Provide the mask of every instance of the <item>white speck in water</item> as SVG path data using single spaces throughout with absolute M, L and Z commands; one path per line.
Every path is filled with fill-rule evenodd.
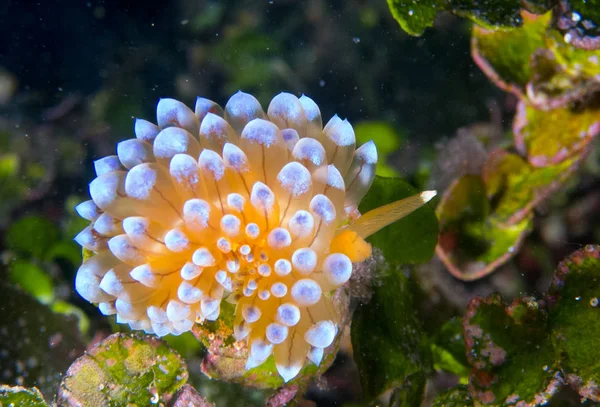
M 590 301 L 590 305 L 593 307 L 597 307 L 599 304 L 599 299 L 597 297 L 593 297 Z
M 564 40 L 566 43 L 570 43 L 572 39 L 572 35 L 570 33 L 566 33 L 564 36 Z
M 353 37 L 352 39 L 353 43 L 357 44 L 360 43 L 360 38 L 358 37 Z
M 412 9 L 408 11 L 409 16 L 411 16 L 415 13 L 414 12 Z
M 573 12 L 571 16 L 572 21 L 577 22 L 581 20 L 581 17 L 579 13 L 575 12 Z
M 187 19 L 185 19 L 181 21 L 180 24 L 183 25 L 187 25 L 189 22 L 189 20 Z
M 324 87 L 326 84 L 325 80 L 321 79 L 319 82 L 319 86 L 322 87 Z
M 576 302 L 577 301 L 580 301 L 582 299 L 580 298 L 582 297 L 579 296 L 575 297 Z

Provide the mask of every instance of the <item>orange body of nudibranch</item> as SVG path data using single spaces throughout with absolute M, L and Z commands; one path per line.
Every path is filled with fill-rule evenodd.
M 350 223 L 349 214 L 356 214 L 358 204 L 373 182 L 378 154 L 372 141 L 356 149 L 354 132 L 349 122 L 334 116 L 323 129 L 319 108 L 309 97 L 281 93 L 272 100 L 266 113 L 254 96 L 240 92 L 230 98 L 224 109 L 212 101 L 198 97 L 195 112 L 174 99 L 163 99 L 157 104 L 157 126 L 139 118 L 135 124 L 135 138 L 118 143 L 117 154 L 95 161 L 97 178 L 90 183 L 91 200 L 78 205 L 77 212 L 92 223 L 76 237 L 77 242 L 95 254 L 78 269 L 75 288 L 87 300 L 97 304 L 104 315 L 116 314 L 117 322 L 161 336 L 189 331 L 195 322 L 218 319 L 222 299 L 236 304 L 234 334 L 237 340 L 246 340 L 250 349 L 246 368 L 259 366 L 273 353 L 278 371 L 286 382 L 297 375 L 307 358 L 319 365 L 324 349 L 331 345 L 338 331 L 338 316 L 331 303 L 331 292 L 350 280 L 353 262 L 364 261 L 372 252 L 364 238 L 428 201 L 432 195 L 424 193 L 383 211 L 367 214 Z

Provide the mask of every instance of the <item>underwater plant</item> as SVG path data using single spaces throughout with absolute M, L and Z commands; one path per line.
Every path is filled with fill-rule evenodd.
M 77 292 L 107 315 L 116 314 L 116 321 L 158 336 L 187 332 L 196 324 L 219 319 L 222 300 L 235 305 L 232 333 L 237 341 L 243 341 L 249 349 L 245 369 L 257 368 L 273 353 L 277 371 L 286 383 L 300 372 L 307 358 L 317 366 L 345 323 L 347 311 L 335 304 L 336 290 L 350 280 L 354 264 L 371 257 L 371 246 L 364 239 L 427 202 L 436 194 L 431 190 L 359 215 L 358 206 L 374 181 L 377 152 L 373 141 L 356 148 L 354 131 L 350 123 L 334 115 L 324 127 L 319 108 L 310 97 L 281 93 L 273 98 L 266 112 L 252 95 L 238 91 L 223 108 L 209 100 L 198 97 L 194 111 L 175 99 L 161 99 L 157 107 L 157 125 L 138 118 L 135 124 L 135 138 L 118 143 L 117 154 L 94 161 L 97 178 L 90 183 L 91 200 L 79 204 L 75 210 L 91 223 L 75 239 L 90 254 L 78 270 L 75 282 Z

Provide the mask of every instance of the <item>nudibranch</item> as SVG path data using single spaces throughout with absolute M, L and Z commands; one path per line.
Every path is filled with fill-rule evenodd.
M 281 93 L 273 98 L 265 113 L 255 97 L 240 91 L 229 99 L 224 109 L 208 99 L 198 98 L 194 111 L 175 99 L 160 99 L 157 108 L 157 124 L 138 118 L 134 127 L 135 137 L 117 144 L 117 153 L 94 162 L 97 177 L 89 184 L 91 199 L 76 206 L 77 213 L 92 223 L 74 239 L 92 254 L 79 268 L 75 283 L 77 292 L 107 315 L 116 314 L 116 321 L 158 336 L 187 332 L 197 323 L 218 319 L 222 300 L 235 304 L 234 337 L 248 345 L 247 370 L 261 364 L 273 353 L 278 372 L 286 382 L 295 377 L 308 359 L 318 365 L 325 349 L 331 345 L 339 329 L 339 317 L 331 303 L 332 293 L 351 279 L 353 265 L 371 255 L 371 247 L 364 238 L 424 204 L 436 193 L 428 191 L 359 216 L 357 206 L 374 181 L 377 152 L 373 141 L 356 148 L 353 126 L 336 115 L 323 127 L 320 109 L 310 97 Z

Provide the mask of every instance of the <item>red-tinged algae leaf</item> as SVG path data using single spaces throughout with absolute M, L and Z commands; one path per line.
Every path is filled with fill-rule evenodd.
M 43 396 L 37 388 L 26 388 L 18 386 L 13 387 L 5 385 L 0 385 L 0 406 L 15 407 L 48 407 L 48 405 L 45 401 Z
M 188 377 L 187 367 L 179 355 L 164 342 L 153 336 L 113 334 L 95 346 L 88 352 L 75 361 L 67 371 L 59 388 L 57 399 L 58 406 L 82 406 L 90 407 L 135 405 L 142 406 L 171 402 L 175 392 L 184 385 Z
M 559 163 L 543 167 L 535 167 L 520 156 L 499 148 L 490 153 L 480 175 L 467 175 L 458 179 L 446 190 L 437 209 L 440 227 L 440 233 L 436 252 L 453 276 L 466 281 L 478 279 L 487 275 L 506 262 L 517 252 L 524 238 L 532 228 L 533 210 L 537 206 L 560 188 L 579 166 L 582 158 L 586 156 L 587 149 Z
M 459 385 L 451 388 L 444 392 L 437 395 L 437 396 L 433 402 L 432 407 L 472 407 L 475 405 L 472 399 L 466 386 Z
M 494 294 L 484 299 L 477 297 L 470 302 L 463 320 L 463 325 L 467 357 L 473 368 L 468 388 L 471 396 L 477 405 L 530 407 L 544 405 L 562 387 L 562 380 L 554 359 L 552 344 L 549 338 L 547 314 L 533 297 L 522 297 L 515 300 L 510 306 L 506 307 L 500 295 Z
M 566 44 L 558 32 L 553 30 L 548 32 L 545 38 L 546 48 L 539 48 L 532 56 L 531 62 L 533 75 L 526 86 L 526 94 L 529 103 L 536 108 L 542 110 L 548 110 L 565 106 L 573 102 L 587 99 L 588 95 L 594 94 L 600 90 L 600 67 L 599 63 L 600 51 L 589 51 L 578 49 Z
M 66 316 L 52 312 L 50 308 L 38 302 L 35 298 L 8 284 L 4 280 L 0 282 L 0 309 L 2 313 L 0 320 L 0 364 L 4 383 L 9 385 L 36 386 L 49 401 L 53 398 L 61 378 L 61 373 L 67 369 L 72 361 L 85 350 L 84 341 L 78 328 L 76 318 Z
M 577 169 L 586 152 L 555 165 L 537 168 L 533 166 L 518 155 L 499 149 L 491 152 L 482 170 L 482 175 L 467 175 L 456 180 L 446 191 L 437 209 L 440 225 L 440 235 L 436 252 L 454 277 L 464 280 L 474 280 L 489 274 L 512 257 L 517 251 L 532 225 L 533 209 L 563 185 L 564 181 Z
M 467 281 L 475 280 L 487 275 L 510 259 L 517 251 L 526 235 L 532 227 L 532 217 L 531 213 L 520 221 L 510 225 L 502 224 L 492 216 L 491 204 L 486 191 L 486 186 L 482 178 L 476 175 L 466 175 L 456 180 L 445 193 L 437 209 L 440 227 L 440 231 L 436 253 L 452 275 L 459 279 Z
M 592 105 L 577 107 L 564 107 L 546 111 L 538 110 L 532 107 L 522 100 L 518 106 L 513 126 L 516 147 L 522 154 L 527 156 L 529 163 L 535 167 L 543 167 L 557 164 L 583 153 L 590 142 L 600 131 L 600 111 Z
M 592 51 L 576 48 L 565 42 L 564 38 L 558 31 L 549 29 L 544 37 L 544 48 L 538 48 L 532 56 L 531 61 L 532 76 L 526 87 L 527 100 L 530 104 L 540 110 L 549 110 L 564 106 L 576 101 L 585 101 L 589 95 L 596 93 L 600 88 L 600 51 Z
M 582 397 L 600 403 L 600 348 L 597 340 L 600 336 L 600 245 L 589 245 L 584 248 L 573 253 L 559 264 L 550 289 L 547 296 L 551 329 L 555 355 L 559 360 L 565 379 Z
M 500 149 L 492 151 L 482 171 L 482 175 L 488 197 L 493 203 L 493 218 L 502 225 L 513 225 L 529 217 L 534 208 L 562 186 L 565 180 L 578 168 L 580 161 L 584 154 L 551 166 L 537 168 L 528 163 L 518 155 Z
M 526 86 L 533 74 L 531 64 L 531 57 L 536 50 L 544 47 L 544 37 L 550 18 L 550 13 L 538 16 L 523 12 L 523 26 L 512 30 L 502 31 L 493 31 L 477 26 L 473 26 L 472 45 L 472 55 L 475 62 L 492 81 L 503 90 L 522 96 Z
M 600 4 L 595 0 L 560 0 L 554 12 L 557 27 L 564 33 L 564 38 L 566 42 L 571 44 L 575 47 L 589 50 L 600 49 Z
M 565 106 L 575 101 L 585 100 L 587 96 L 600 90 L 600 67 L 598 61 L 600 54 L 596 51 L 581 50 L 572 46 L 561 33 L 550 27 L 551 13 L 538 16 L 523 12 L 524 27 L 506 31 L 494 31 L 474 26 L 472 40 L 472 54 L 475 61 L 484 72 L 497 86 L 522 98 L 527 99 L 529 104 L 541 110 L 547 110 Z

